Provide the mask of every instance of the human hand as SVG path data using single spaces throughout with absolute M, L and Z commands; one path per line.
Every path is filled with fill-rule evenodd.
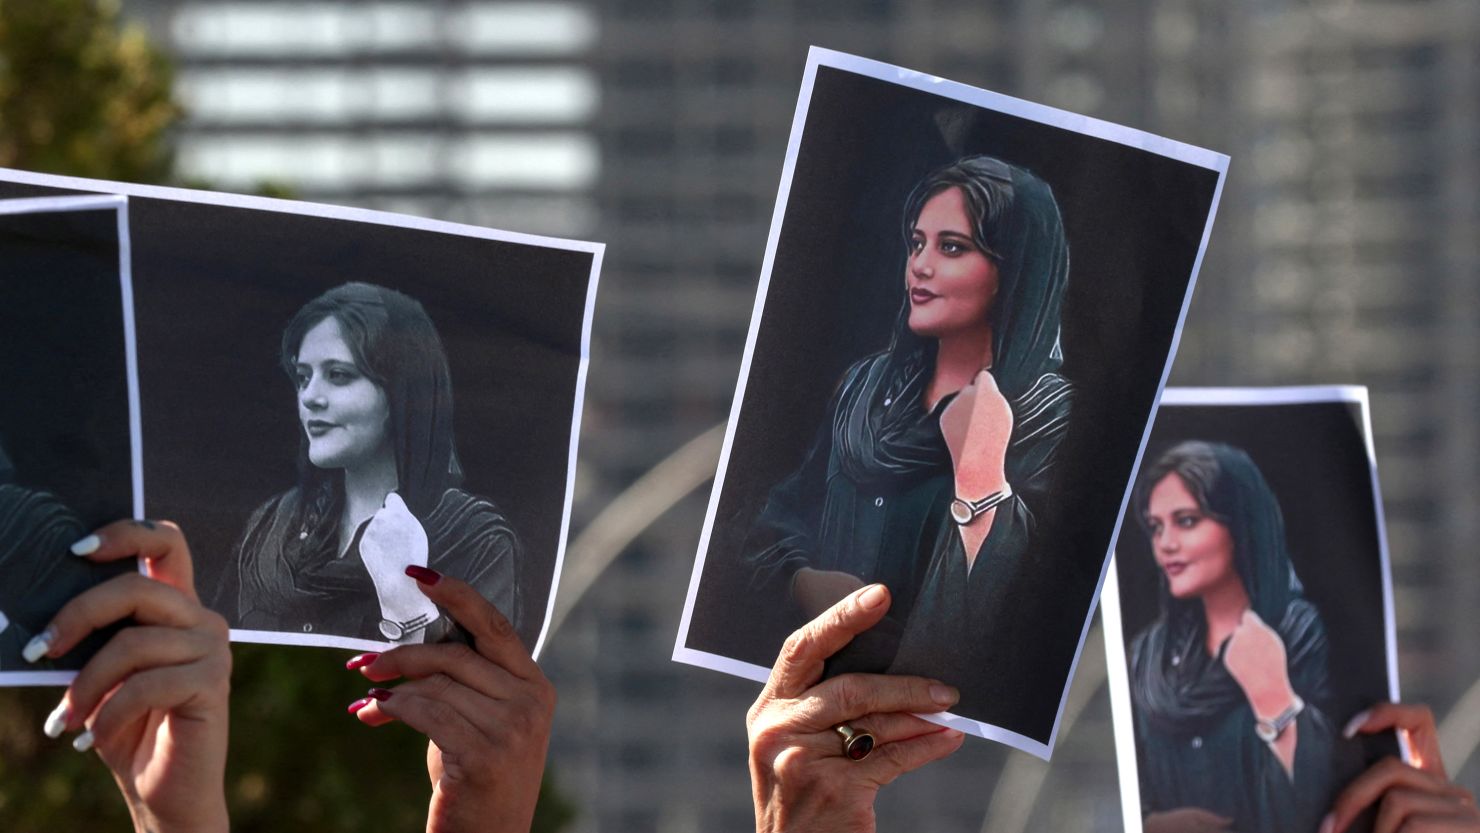
M 1148 815 L 1143 824 L 1143 833 L 1232 833 L 1232 820 L 1203 809 L 1194 807 L 1185 807 L 1168 811 L 1152 813 Z
M 1229 673 L 1242 689 L 1256 716 L 1265 720 L 1273 720 L 1293 704 L 1296 696 L 1289 678 L 1285 646 L 1278 633 L 1268 625 L 1250 608 L 1245 611 L 1229 639 L 1223 655 L 1223 662 Z
M 863 586 L 863 580 L 849 573 L 838 571 L 817 570 L 812 568 L 800 568 L 794 576 L 792 583 L 792 596 L 807 617 L 812 618 L 826 610 L 838 601 Z
M 129 572 L 89 589 L 63 605 L 47 628 L 27 645 L 26 656 L 62 657 L 92 632 L 129 617 L 134 623 L 115 634 L 83 667 L 44 727 L 50 737 L 85 728 L 72 743 L 80 752 L 94 747 L 119 783 L 138 831 L 225 831 L 228 827 L 224 788 L 231 658 L 226 620 L 202 606 L 195 592 L 189 546 L 174 524 L 124 520 L 107 526 L 73 545 L 73 551 L 101 563 L 137 556 L 143 558 L 149 576 Z
M 758 833 L 866 833 L 875 829 L 874 800 L 878 789 L 902 774 L 956 751 L 964 737 L 960 732 L 931 724 L 911 714 L 941 712 L 957 702 L 959 694 L 948 686 L 918 677 L 848 674 L 820 682 L 825 660 L 882 619 L 889 606 L 888 589 L 875 583 L 847 597 L 788 637 L 765 687 L 747 714 L 749 760 Z M 844 754 L 843 742 L 835 727 L 843 725 L 873 734 L 876 745 L 866 757 L 855 761 Z
M 1480 812 L 1471 793 L 1449 781 L 1439 750 L 1438 736 L 1431 710 L 1427 706 L 1382 703 L 1353 717 L 1342 732 L 1346 738 L 1394 729 L 1408 736 L 1413 764 L 1409 765 L 1393 757 L 1385 758 L 1354 779 L 1340 794 L 1320 828 L 1320 833 L 1339 833 L 1347 828 L 1358 815 L 1374 805 L 1378 807 L 1373 833 L 1477 833 L 1480 829 Z
M 429 737 L 426 766 L 433 789 L 427 820 L 427 833 L 457 833 L 476 830 L 491 833 L 528 833 L 542 778 L 556 696 L 554 689 L 527 652 L 510 622 L 467 583 L 424 569 L 406 571 L 419 575 L 417 585 L 429 600 L 442 606 L 472 637 L 472 645 L 456 643 L 399 646 L 387 652 L 357 655 L 345 665 L 377 683 L 400 678 L 411 680 L 391 690 L 376 688 L 348 708 L 362 722 L 375 727 L 398 720 Z
M 373 515 L 362 536 L 359 547 L 360 556 L 375 586 L 383 618 L 406 628 L 406 636 L 392 641 L 420 642 L 425 634 L 425 628 L 440 616 L 435 605 L 417 588 L 417 584 L 404 572 L 407 564 L 426 568 L 430 554 L 427 533 L 400 496 L 393 491 L 387 494 L 383 506 Z
M 1010 441 L 1014 420 L 1010 405 L 998 388 L 990 370 L 982 370 L 957 395 L 941 415 L 941 430 L 952 458 L 957 496 L 977 500 L 1007 488 L 1005 469 L 1006 450 Z

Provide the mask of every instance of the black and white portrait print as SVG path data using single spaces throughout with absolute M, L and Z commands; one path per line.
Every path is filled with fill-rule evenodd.
M 137 567 L 133 560 L 98 566 L 71 554 L 70 547 L 100 525 L 136 514 L 138 503 L 132 398 L 126 199 L 119 197 L 0 200 L 0 439 L 0 684 L 64 684 L 99 649 L 112 630 L 95 634 L 62 657 L 25 659 L 26 645 L 41 634 L 63 604 L 92 585 Z
M 149 514 L 178 521 L 191 541 L 201 598 L 231 621 L 234 640 L 363 648 L 457 637 L 451 621 L 422 595 L 409 573 L 423 568 L 471 582 L 511 620 L 528 648 L 538 649 L 551 607 L 568 526 L 575 450 L 601 246 L 373 212 L 243 197 L 13 173 L 0 183 L 0 194 L 20 196 L 68 189 L 127 192 L 132 210 L 134 273 Z

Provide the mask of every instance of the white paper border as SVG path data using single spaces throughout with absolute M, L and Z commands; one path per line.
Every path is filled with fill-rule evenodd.
M 1158 400 L 1172 365 L 1221 196 L 1229 159 L 1225 155 L 1122 126 L 992 92 L 877 61 L 814 46 L 809 51 L 792 126 L 736 390 L 673 653 L 672 660 L 765 682 L 770 669 L 686 647 L 695 600 L 718 508 L 749 376 L 775 257 L 818 68 L 829 67 L 904 86 L 1028 120 L 1133 147 L 1217 172 L 1218 179 L 1156 395 Z M 1001 727 L 952 714 L 920 715 L 931 722 L 1002 743 L 1046 760 L 1050 757 L 1057 738 L 1068 693 L 1094 614 L 1094 603 L 1087 607 L 1079 641 L 1061 696 L 1049 742 L 1045 744 Z M 1148 419 L 1120 507 L 1122 516 L 1152 427 Z M 1120 526 L 1117 519 L 1097 585 L 1098 594 Z
M 144 518 L 142 435 L 131 269 L 131 250 L 126 195 L 95 195 L 5 199 L 0 201 L 0 215 L 111 210 L 115 212 L 121 301 L 123 319 L 128 406 L 129 410 L 132 505 L 131 510 L 135 518 Z M 0 671 L 0 686 L 41 686 L 68 685 L 77 675 L 78 671 Z M 138 564 L 139 573 L 147 573 L 141 559 Z
M 602 243 L 543 236 L 366 209 L 244 195 L 79 178 L 0 168 L 0 181 L 54 188 L 102 192 L 109 194 L 291 214 L 382 225 L 546 248 L 592 254 L 583 320 L 572 419 L 561 526 L 544 619 L 531 656 L 537 659 L 547 637 L 563 570 L 573 503 L 580 431 L 590 356 L 590 343 L 600 272 L 606 246 Z M 358 650 L 382 650 L 395 644 L 335 635 L 232 629 L 229 636 L 233 642 L 314 646 Z M 142 489 L 142 447 L 137 428 L 134 437 L 136 453 L 135 483 Z M 131 409 L 135 418 L 138 414 L 137 380 L 131 375 Z M 131 316 L 125 328 L 130 340 L 130 373 L 136 373 L 132 343 L 133 325 Z M 45 197 L 28 200 L 33 202 L 73 199 L 107 199 L 103 197 Z M 127 310 L 132 313 L 131 293 L 125 299 Z M 135 508 L 139 518 L 145 516 L 140 502 Z
M 1367 387 L 1363 386 L 1335 385 L 1248 388 L 1228 387 L 1167 387 L 1160 402 L 1164 406 L 1240 406 L 1336 403 L 1353 404 L 1358 408 L 1370 476 L 1378 538 L 1383 601 L 1384 635 L 1389 700 L 1400 702 L 1395 615 L 1388 536 L 1378 477 Z M 1100 598 L 1107 663 L 1107 674 L 1124 822 L 1126 833 L 1143 833 L 1133 721 L 1128 683 L 1128 662 L 1120 612 L 1118 579 L 1113 561 Z M 1411 761 L 1411 750 L 1401 734 L 1397 735 L 1403 760 Z

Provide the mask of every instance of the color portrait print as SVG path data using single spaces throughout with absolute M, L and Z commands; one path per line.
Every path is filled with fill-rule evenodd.
M 1216 154 L 870 61 L 814 48 L 809 61 L 730 427 L 674 658 L 762 680 L 787 633 L 863 584 L 882 581 L 892 592 L 888 617 L 829 660 L 828 675 L 857 671 L 920 675 L 949 682 L 962 692 L 948 725 L 1047 757 L 1122 500 L 1171 351 L 1216 201 L 1225 159 Z
M 1342 739 L 1341 726 L 1377 700 L 1396 699 L 1395 677 L 1390 678 L 1390 599 L 1374 474 L 1363 432 L 1364 389 L 1272 389 L 1260 403 L 1258 391 L 1210 391 L 1168 390 L 1118 545 L 1117 580 L 1106 595 L 1107 639 L 1122 646 L 1130 717 L 1117 713 L 1117 730 L 1134 738 L 1135 781 L 1122 769 L 1123 785 L 1135 789 L 1145 830 L 1181 830 L 1216 817 L 1229 829 L 1259 833 L 1314 833 L 1342 786 L 1379 755 L 1393 753 L 1391 737 L 1368 742 Z

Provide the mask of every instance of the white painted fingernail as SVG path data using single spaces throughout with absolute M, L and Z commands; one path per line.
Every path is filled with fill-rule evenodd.
M 69 712 L 65 698 L 51 712 L 46 719 L 43 729 L 45 735 L 50 738 L 58 738 L 65 730 Z
M 92 747 L 94 740 L 93 733 L 89 730 L 85 730 L 74 739 L 72 743 L 73 748 L 79 752 L 86 752 Z
M 1335 822 L 1334 814 L 1328 813 L 1323 819 L 1319 827 L 1319 833 L 1333 833 Z
M 1371 716 L 1371 710 L 1364 710 L 1352 717 L 1345 725 L 1342 731 L 1343 737 L 1349 740 L 1354 738 L 1363 725 L 1365 725 Z
M 70 550 L 75 556 L 87 556 L 97 551 L 101 544 L 101 540 L 99 536 L 95 534 L 91 534 L 78 541 L 71 545 Z
M 22 655 L 26 662 L 34 663 L 45 656 L 56 636 L 54 627 L 48 626 L 44 631 L 31 639 L 23 649 Z

